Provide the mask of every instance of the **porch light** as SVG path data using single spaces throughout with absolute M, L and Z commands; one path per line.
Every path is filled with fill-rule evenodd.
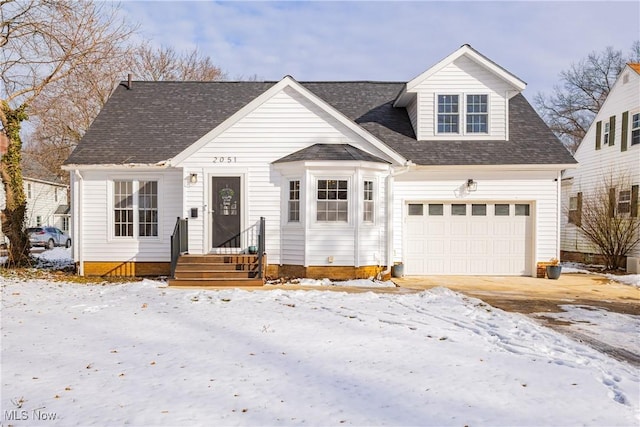
M 198 176 L 197 173 L 191 173 L 190 176 L 189 180 L 191 184 L 196 184 L 198 180 Z
M 472 179 L 468 179 L 466 185 L 467 191 L 472 192 L 476 191 L 477 189 L 477 182 Z

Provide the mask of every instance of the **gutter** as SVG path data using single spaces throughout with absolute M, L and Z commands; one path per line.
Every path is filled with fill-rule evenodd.
M 73 229 L 74 233 L 73 239 L 75 242 L 73 245 L 75 254 L 77 254 L 78 262 L 78 274 L 84 277 L 83 247 L 82 238 L 82 215 L 79 213 L 82 206 L 83 178 L 79 170 L 75 168 L 74 173 L 77 181 L 77 192 L 74 191 L 76 197 L 71 200 L 73 209 L 72 211 L 74 215 Z
M 386 240 L 387 258 L 387 268 L 381 272 L 381 276 L 383 277 L 391 273 L 391 271 L 393 264 L 393 191 L 394 177 L 408 172 L 416 165 L 410 160 L 406 162 L 404 167 L 396 171 L 391 170 L 390 174 L 386 177 L 386 190 L 385 188 L 386 196 L 387 220 Z

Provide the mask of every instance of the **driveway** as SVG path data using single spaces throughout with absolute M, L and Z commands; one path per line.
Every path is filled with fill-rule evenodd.
M 636 352 L 614 347 L 572 329 L 569 322 L 544 316 L 544 313 L 557 313 L 565 311 L 561 306 L 572 305 L 600 308 L 617 313 L 640 316 L 640 288 L 622 284 L 601 276 L 589 274 L 569 274 L 563 273 L 558 280 L 543 279 L 528 277 L 449 276 L 409 277 L 392 279 L 401 289 L 412 290 L 424 290 L 439 286 L 445 287 L 482 300 L 488 304 L 506 311 L 521 313 L 532 317 L 550 327 L 570 336 L 618 359 L 640 366 L 640 349 Z

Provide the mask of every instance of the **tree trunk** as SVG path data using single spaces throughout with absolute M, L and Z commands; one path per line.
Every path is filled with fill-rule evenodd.
M 22 142 L 20 136 L 21 122 L 27 119 L 24 105 L 16 109 L 11 109 L 6 102 L 2 102 L 1 109 L 3 119 L 4 131 L 9 141 L 7 152 L 0 162 L 0 174 L 5 192 L 6 202 L 6 207 L 0 214 L 2 225 L 2 231 L 9 240 L 9 247 L 8 266 L 25 266 L 30 264 L 30 247 L 27 233 L 24 226 L 27 207 L 23 184 L 23 180 L 21 164 L 21 154 Z

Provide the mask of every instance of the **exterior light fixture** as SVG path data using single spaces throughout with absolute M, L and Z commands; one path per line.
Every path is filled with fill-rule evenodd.
M 476 191 L 477 189 L 477 182 L 472 179 L 468 179 L 466 183 L 466 185 L 467 191 L 472 192 Z
M 198 180 L 198 176 L 197 173 L 191 173 L 189 179 L 190 183 L 195 184 L 196 184 Z

